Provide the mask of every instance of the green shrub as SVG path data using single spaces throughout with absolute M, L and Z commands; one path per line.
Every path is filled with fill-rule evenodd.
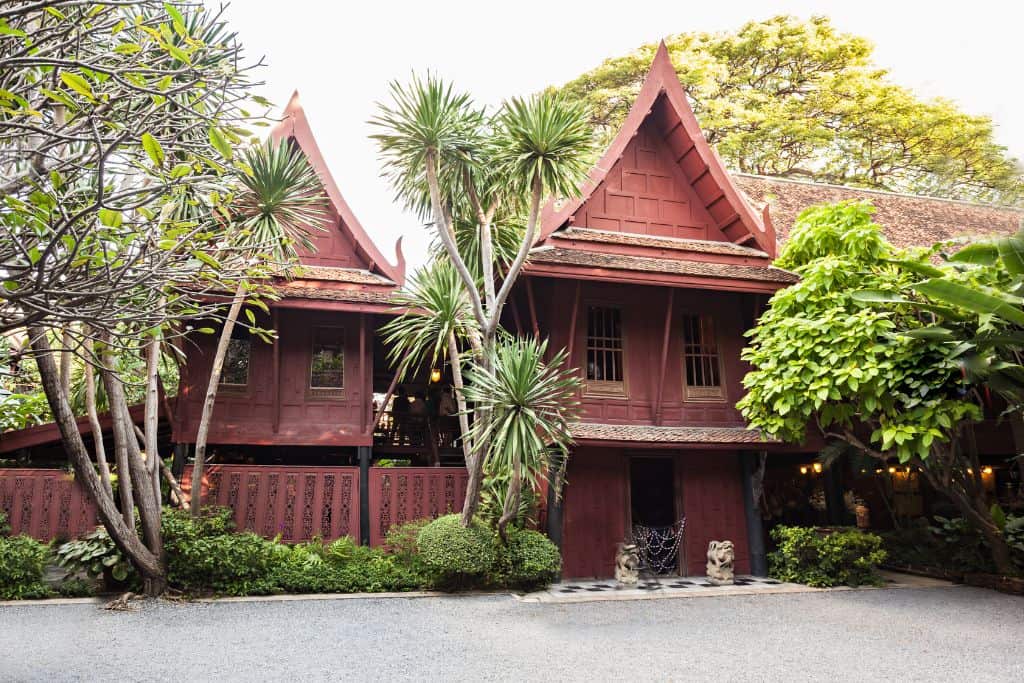
M 94 579 L 101 577 L 121 583 L 129 583 L 136 577 L 134 567 L 114 543 L 105 528 L 98 526 L 95 530 L 78 539 L 62 544 L 56 551 L 58 564 L 67 571 L 69 576 L 83 571 Z
M 509 530 L 507 546 L 498 546 L 497 552 L 500 559 L 501 568 L 496 574 L 494 583 L 510 587 L 525 589 L 535 589 L 548 585 L 559 578 L 561 570 L 561 556 L 558 548 L 542 533 L 532 530 Z
M 417 543 L 421 557 L 434 576 L 435 585 L 447 588 L 467 588 L 485 583 L 495 565 L 495 548 L 490 530 L 477 521 L 468 527 L 463 527 L 457 514 L 440 517 L 424 526 L 418 537 Z
M 882 540 L 878 535 L 851 530 L 822 534 L 811 528 L 778 526 L 771 533 L 779 548 L 769 556 L 770 572 L 773 577 L 783 581 L 801 583 L 816 587 L 874 585 L 881 585 L 881 580 L 877 573 L 877 565 L 886 559 L 886 553 L 881 548 Z
M 73 598 L 82 597 L 90 597 L 95 595 L 96 591 L 95 583 L 78 577 L 64 580 L 57 586 L 56 590 L 59 595 L 63 597 Z
M 50 554 L 49 547 L 27 536 L 15 536 L 13 537 L 0 537 L 0 599 L 28 599 L 48 597 L 52 592 L 42 581 L 43 573 Z
M 229 508 L 223 507 L 204 507 L 199 517 L 193 518 L 188 510 L 164 507 L 161 521 L 161 525 L 165 544 L 227 534 L 234 531 L 233 511 Z
M 2 510 L 0 510 L 0 537 L 5 537 L 10 534 L 11 528 L 8 522 L 8 517 L 6 513 Z
M 165 539 L 168 561 L 168 582 L 170 586 L 188 592 L 240 595 L 269 594 L 277 590 L 272 578 L 273 570 L 289 549 L 274 541 L 269 541 L 253 533 L 246 532 L 215 535 L 192 535 L 188 533 L 169 542 Z
M 398 590 L 432 589 L 434 573 L 423 558 L 419 550 L 418 543 L 419 533 L 433 520 L 429 519 L 421 519 L 405 523 L 391 528 L 386 536 L 383 549 L 385 554 L 392 559 L 402 585 L 416 587 Z

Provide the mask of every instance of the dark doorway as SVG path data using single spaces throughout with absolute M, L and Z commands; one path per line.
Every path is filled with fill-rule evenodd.
M 632 457 L 630 461 L 630 494 L 632 535 L 640 553 L 642 562 L 648 571 L 659 574 L 674 573 L 678 570 L 677 514 L 674 465 L 674 459 L 670 457 Z

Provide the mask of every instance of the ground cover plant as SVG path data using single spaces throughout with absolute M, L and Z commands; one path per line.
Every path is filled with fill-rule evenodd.
M 882 581 L 877 572 L 878 565 L 886 559 L 886 553 L 882 548 L 882 539 L 877 535 L 853 529 L 824 533 L 813 528 L 778 526 L 770 534 L 779 547 L 768 556 L 771 577 L 783 581 L 800 583 L 815 587 L 881 585 Z

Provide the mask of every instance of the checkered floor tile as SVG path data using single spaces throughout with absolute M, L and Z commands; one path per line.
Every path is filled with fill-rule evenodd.
M 631 586 L 620 584 L 614 581 L 596 582 L 576 582 L 556 585 L 551 588 L 554 593 L 571 594 L 590 592 L 603 592 L 627 590 L 661 591 L 687 590 L 718 587 L 701 577 L 682 577 L 666 576 L 660 577 L 643 578 L 636 584 Z M 780 585 L 779 581 L 765 577 L 737 576 L 734 581 L 734 585 L 754 587 Z

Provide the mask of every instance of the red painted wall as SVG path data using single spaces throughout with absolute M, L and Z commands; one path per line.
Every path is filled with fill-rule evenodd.
M 68 539 L 75 538 L 93 530 L 98 524 L 96 509 L 83 488 L 75 481 L 74 475 L 62 470 L 38 469 L 0 469 L 0 510 L 7 514 L 12 536 L 24 534 L 45 542 L 56 538 Z
M 653 120 L 648 119 L 590 198 L 577 212 L 573 225 L 598 229 L 673 237 L 718 240 L 726 239 L 713 220 L 658 133 Z
M 614 556 L 617 544 L 625 538 L 627 521 L 628 473 L 627 462 L 620 451 L 609 449 L 590 449 L 580 448 L 573 451 L 567 472 L 564 505 L 562 548 L 563 577 L 609 577 L 614 575 Z
M 743 393 L 741 381 L 748 368 L 739 357 L 744 344 L 744 322 L 753 306 L 752 296 L 736 293 L 678 289 L 675 293 L 669 345 L 662 390 L 662 425 L 744 426 L 745 422 L 733 406 Z M 587 304 L 618 306 L 622 313 L 626 397 L 595 396 L 582 391 L 582 420 L 595 422 L 653 424 L 661 371 L 661 360 L 668 292 L 667 288 L 581 280 L 579 305 L 571 365 L 580 369 L 580 376 L 585 378 Z M 711 315 L 715 324 L 725 383 L 725 401 L 684 400 L 682 348 L 682 315 L 704 313 Z M 535 279 L 533 283 L 541 331 L 550 335 L 551 349 L 567 348 L 576 282 Z
M 368 426 L 371 420 L 372 366 L 374 316 L 366 314 L 365 356 L 359 355 L 360 314 L 281 309 L 279 313 L 280 374 L 279 382 L 280 420 L 278 431 L 273 429 L 275 407 L 274 398 L 273 346 L 253 337 L 251 344 L 249 383 L 245 389 L 222 387 L 218 391 L 209 438 L 210 443 L 269 445 L 370 445 L 373 439 Z M 175 420 L 174 439 L 180 442 L 194 442 L 216 342 L 216 335 L 194 335 L 187 347 L 187 368 Z M 343 328 L 345 336 L 344 389 L 339 398 L 316 397 L 308 390 L 313 328 L 318 325 Z
M 736 556 L 735 573 L 745 574 L 750 572 L 749 549 L 742 495 L 742 482 L 738 455 L 728 452 L 694 452 L 678 455 L 676 463 L 677 480 L 682 489 L 683 508 L 686 519 L 685 541 L 687 574 L 702 575 L 706 572 L 707 550 L 710 540 L 730 540 L 734 542 Z
M 367 265 L 365 259 L 357 255 L 354 243 L 349 237 L 349 233 L 341 228 L 341 220 L 336 211 L 332 207 L 330 211 L 330 219 L 325 225 L 323 230 L 315 230 L 310 232 L 309 237 L 315 248 L 311 251 L 299 245 L 297 250 L 302 263 L 309 265 L 366 269 Z
M 634 455 L 653 455 L 673 457 L 676 480 L 676 505 L 681 507 L 686 520 L 683 548 L 686 575 L 703 575 L 706 570 L 706 552 L 710 540 L 733 540 L 736 550 L 736 573 L 750 573 L 749 549 L 746 531 L 738 456 L 726 451 L 698 451 L 677 453 L 606 448 L 577 448 L 571 456 L 565 492 L 562 542 L 563 574 L 566 578 L 609 577 L 614 576 L 614 556 L 617 544 L 625 539 L 631 524 L 629 506 L 629 456 Z

